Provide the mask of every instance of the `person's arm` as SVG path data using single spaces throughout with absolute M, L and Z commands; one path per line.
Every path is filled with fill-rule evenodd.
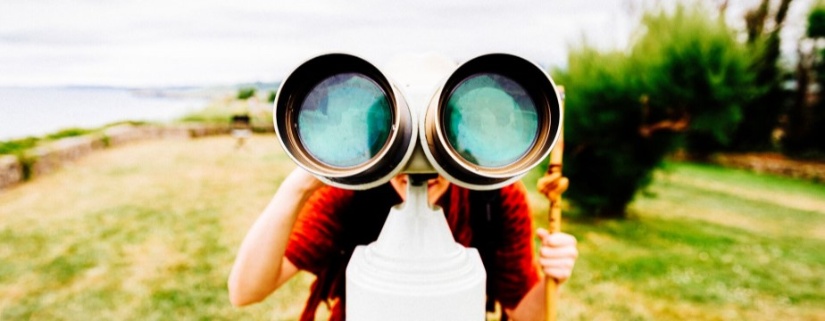
M 291 277 L 297 273 L 298 269 L 284 255 L 289 237 L 299 212 L 306 201 L 315 191 L 325 185 L 301 168 L 292 171 L 279 187 L 275 195 L 244 238 L 229 276 L 228 283 L 229 299 L 234 306 L 242 306 L 258 302 L 265 298 Z
M 564 233 L 556 233 L 550 234 L 547 230 L 539 228 L 536 233 L 541 240 L 541 247 L 539 251 L 539 262 L 543 271 L 544 278 L 551 278 L 560 284 L 564 283 L 571 275 L 578 253 L 576 246 L 576 239 L 571 235 Z M 535 284 L 514 309 L 505 311 L 511 318 L 516 321 L 544 320 L 546 312 L 545 287 L 545 282 L 542 280 Z
M 495 253 L 494 267 L 495 275 L 488 275 L 497 291 L 496 298 L 502 306 L 503 311 L 515 321 L 543 320 L 546 314 L 545 285 L 545 278 L 550 277 L 561 283 L 569 278 L 578 253 L 576 249 L 576 241 L 573 236 L 563 233 L 549 234 L 545 229 L 538 229 L 535 234 L 541 239 L 538 260 L 536 260 L 533 238 L 533 222 L 526 189 L 522 183 L 517 183 L 501 189 L 501 230 L 502 243 Z M 538 268 L 544 273 L 539 273 Z

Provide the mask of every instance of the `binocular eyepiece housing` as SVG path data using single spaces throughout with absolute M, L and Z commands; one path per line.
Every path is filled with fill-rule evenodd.
M 302 64 L 283 81 L 275 101 L 273 115 L 276 132 L 285 151 L 297 164 L 328 184 L 346 189 L 365 189 L 377 186 L 406 171 L 411 160 L 421 163 L 421 157 L 429 165 L 424 172 L 438 173 L 459 186 L 480 190 L 500 188 L 517 180 L 547 156 L 558 138 L 562 118 L 559 96 L 551 79 L 535 64 L 516 56 L 505 54 L 489 54 L 472 59 L 461 65 L 440 85 L 427 106 L 409 106 L 399 88 L 375 66 L 360 58 L 345 54 L 329 54 L 316 57 Z

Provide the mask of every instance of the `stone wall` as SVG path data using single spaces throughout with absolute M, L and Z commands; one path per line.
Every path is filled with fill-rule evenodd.
M 10 155 L 0 155 L 0 190 L 6 187 L 15 185 L 23 180 L 23 171 L 22 166 L 16 156 Z
M 754 153 L 750 154 L 720 154 L 713 157 L 711 162 L 727 167 L 743 169 L 761 173 L 766 173 L 810 180 L 821 182 L 825 182 L 825 163 L 809 161 L 790 159 L 778 154 L 762 153 Z
M 139 127 L 124 125 L 109 128 L 104 131 L 105 143 L 109 146 L 119 146 L 130 143 L 140 141 L 151 139 L 185 139 L 194 138 L 212 135 L 224 134 L 228 133 L 228 126 L 206 125 L 186 125 L 171 127 L 139 126 Z
M 30 178 L 38 177 L 52 172 L 61 167 L 67 163 L 73 162 L 89 154 L 98 149 L 104 148 L 101 136 L 81 136 L 79 137 L 71 137 L 58 140 L 47 146 L 39 147 L 33 149 L 24 154 L 31 164 L 30 171 Z
M 20 157 L 11 155 L 0 155 L 0 190 L 18 183 L 26 179 L 31 179 L 51 173 L 68 164 L 86 156 L 99 149 L 121 146 L 140 141 L 160 139 L 188 139 L 229 133 L 229 126 L 193 124 L 188 125 L 160 127 L 156 126 L 138 126 L 124 125 L 107 128 L 101 133 L 75 137 L 64 138 L 43 146 L 36 147 L 25 152 Z M 23 174 L 28 172 L 28 178 Z

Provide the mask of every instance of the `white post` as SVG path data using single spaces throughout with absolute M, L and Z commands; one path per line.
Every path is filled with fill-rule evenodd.
M 409 181 L 406 202 L 392 208 L 378 239 L 369 245 L 357 247 L 349 263 L 346 273 L 346 319 L 355 321 L 416 320 L 447 320 L 456 321 L 467 320 L 477 321 L 485 319 L 485 293 L 486 275 L 478 250 L 465 247 L 455 242 L 442 209 L 430 207 L 427 202 L 427 183 L 416 182 L 412 177 Z

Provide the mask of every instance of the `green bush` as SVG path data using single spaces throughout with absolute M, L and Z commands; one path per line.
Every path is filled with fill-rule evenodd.
M 247 87 L 249 88 L 242 88 L 238 90 L 237 99 L 241 100 L 245 100 L 250 98 L 254 96 L 256 92 L 256 89 L 251 87 Z
M 624 217 L 626 205 L 632 200 L 637 191 L 650 183 L 652 172 L 674 148 L 687 144 L 696 149 L 709 148 L 727 143 L 741 116 L 741 104 L 753 94 L 752 76 L 748 70 L 748 53 L 724 24 L 701 10 L 679 7 L 671 13 L 661 12 L 643 17 L 641 34 L 628 51 L 604 52 L 585 46 L 571 51 L 567 70 L 555 72 L 558 82 L 566 87 L 565 149 L 564 174 L 570 178 L 571 184 L 566 196 L 586 214 L 604 217 Z
M 7 141 L 0 141 L 0 155 L 5 154 L 20 154 L 26 150 L 34 147 L 40 142 L 41 138 L 31 137 L 26 138 L 18 139 Z
M 648 65 L 646 89 L 654 109 L 680 112 L 690 118 L 690 126 L 687 139 L 688 146 L 693 152 L 715 152 L 715 145 L 728 145 L 742 117 L 742 105 L 750 100 L 757 91 L 754 82 L 754 74 L 749 68 L 751 60 L 746 46 L 736 41 L 734 33 L 720 20 L 713 19 L 699 9 L 678 8 L 672 16 L 664 14 L 647 16 L 644 21 L 648 31 L 633 51 L 637 61 L 645 60 Z
M 273 91 L 269 91 L 267 99 L 267 102 L 272 103 L 274 102 L 277 96 L 277 91 L 271 90 Z
M 808 37 L 813 38 L 818 38 L 825 37 L 825 6 L 821 3 L 812 9 L 808 16 L 808 24 L 806 32 Z

